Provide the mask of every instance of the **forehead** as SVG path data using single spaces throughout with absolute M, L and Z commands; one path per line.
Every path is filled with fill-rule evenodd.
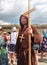
M 26 17 L 24 16 L 22 16 L 21 19 L 26 19 Z

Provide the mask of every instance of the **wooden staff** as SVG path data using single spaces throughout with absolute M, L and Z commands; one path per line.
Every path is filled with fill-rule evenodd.
M 29 56 L 28 54 L 29 58 L 29 65 L 31 65 L 31 37 L 32 36 L 28 35 L 28 39 L 29 51 Z M 31 25 L 30 24 L 30 13 L 28 13 L 28 27 L 29 29 Z M 30 0 L 28 0 L 28 12 L 30 9 Z
M 30 23 L 30 13 L 34 11 L 35 10 L 37 9 L 34 8 L 30 9 L 30 0 L 28 0 L 28 11 L 22 14 L 28 17 L 28 28 L 32 27 L 31 26 Z M 28 58 L 29 56 L 29 61 L 28 65 L 31 65 L 31 37 L 32 36 L 28 35 L 28 41 L 29 49 L 29 53 Z

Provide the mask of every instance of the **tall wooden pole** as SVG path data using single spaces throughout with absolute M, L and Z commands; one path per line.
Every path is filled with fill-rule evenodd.
M 31 37 L 32 36 L 28 35 L 28 39 L 29 47 L 29 56 L 28 54 L 29 58 L 29 65 L 31 65 Z M 28 13 L 28 26 L 30 29 L 31 24 L 30 26 L 30 13 Z M 30 0 L 28 0 L 28 12 L 30 9 Z

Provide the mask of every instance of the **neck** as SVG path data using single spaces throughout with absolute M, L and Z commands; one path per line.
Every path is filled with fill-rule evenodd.
M 28 25 L 24 25 L 24 30 L 27 26 Z

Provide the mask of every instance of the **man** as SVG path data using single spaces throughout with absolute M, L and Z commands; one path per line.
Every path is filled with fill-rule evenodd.
M 31 26 L 30 28 L 28 28 L 28 17 L 25 16 L 24 15 L 21 15 L 21 17 L 20 17 L 20 26 L 21 26 L 19 30 L 19 35 L 18 35 L 17 44 L 16 44 L 16 52 L 17 52 L 17 65 L 28 65 L 29 58 L 28 58 L 28 52 L 29 52 L 29 44 L 28 44 L 28 34 L 30 34 L 31 35 L 32 45 L 31 46 L 33 47 L 33 44 L 36 41 L 36 38 L 38 39 L 38 41 L 41 41 L 38 39 L 38 36 L 39 36 L 38 32 L 37 32 L 36 28 L 34 26 Z M 36 62 L 37 63 L 37 60 L 36 61 L 34 61 L 34 58 L 33 57 L 35 55 L 38 56 L 34 53 L 34 50 L 32 49 L 31 55 L 32 55 L 32 62 L 31 63 L 32 63 L 32 65 L 33 65 L 33 63 L 34 63 L 34 65 L 36 64 L 34 62 Z M 34 40 L 34 37 L 35 37 L 35 40 Z M 34 61 L 34 62 L 33 61 Z M 36 65 L 37 65 L 37 64 Z

